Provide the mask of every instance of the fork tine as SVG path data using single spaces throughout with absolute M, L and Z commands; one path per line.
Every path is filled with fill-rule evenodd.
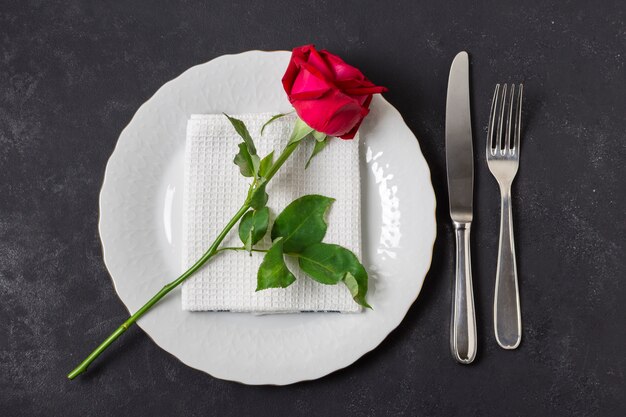
M 519 84 L 518 91 L 518 97 L 516 111 L 516 121 L 514 135 L 514 148 L 513 146 L 514 151 L 517 155 L 519 157 L 521 130 L 522 101 L 523 97 L 523 84 Z
M 495 148 L 493 135 L 496 121 L 496 116 L 498 104 L 498 98 L 499 94 L 500 84 L 496 84 L 491 106 L 489 118 L 487 135 L 486 146 L 486 152 L 488 156 L 494 154 Z
M 503 149 L 502 138 L 503 129 L 504 121 L 506 106 L 507 88 L 507 84 L 504 84 L 502 90 L 501 98 L 502 102 L 500 108 L 500 114 L 498 122 L 498 128 L 496 140 L 496 151 L 500 150 L 501 154 Z
M 511 141 L 511 130 L 513 123 L 514 125 L 513 118 L 514 97 L 515 91 L 515 84 L 512 84 L 508 102 L 508 112 L 506 120 L 506 125 L 505 140 L 504 149 L 506 153 L 510 153 Z

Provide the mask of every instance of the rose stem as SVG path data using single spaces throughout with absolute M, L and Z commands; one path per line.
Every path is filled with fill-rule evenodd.
M 90 364 L 120 336 L 133 324 L 156 304 L 161 299 L 199 269 L 218 252 L 218 247 L 230 231 L 247 211 L 250 207 L 250 199 L 251 193 L 248 193 L 248 197 L 243 205 L 236 213 L 222 230 L 210 247 L 199 260 L 175 280 L 166 285 L 135 313 L 130 316 L 127 320 L 110 335 L 71 372 L 67 376 L 70 380 L 86 371 Z M 297 147 L 301 141 L 296 141 L 288 144 L 269 170 L 265 178 L 265 183 L 269 182 L 276 173 Z

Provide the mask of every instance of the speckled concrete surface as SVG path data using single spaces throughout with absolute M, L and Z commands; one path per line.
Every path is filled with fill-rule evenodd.
M 625 228 L 626 34 L 624 1 L 550 1 L 502 2 L 470 6 L 465 1 L 327 2 L 278 2 L 156 2 L 2 1 L 0 14 L 0 416 L 147 415 L 288 416 L 626 416 L 626 354 Z M 377 349 L 347 369 L 320 380 L 287 387 L 250 387 L 218 380 L 186 367 L 159 348 L 135 327 L 83 377 L 71 383 L 64 378 L 70 368 L 127 315 L 104 268 L 97 230 L 99 189 L 105 166 L 119 134 L 139 106 L 164 83 L 190 67 L 223 54 L 253 49 L 284 49 L 310 42 L 332 50 L 363 69 L 376 82 L 390 87 L 386 97 L 400 110 L 418 138 L 431 168 L 438 201 L 439 234 L 432 267 L 421 295 L 400 327 Z M 448 351 L 449 302 L 453 268 L 453 242 L 447 212 L 443 131 L 447 73 L 453 55 L 463 48 L 471 53 L 476 151 L 476 220 L 473 243 L 475 280 L 480 336 L 478 361 L 468 368 L 454 364 Z M 525 129 L 521 167 L 513 192 L 525 332 L 522 346 L 515 352 L 500 351 L 493 340 L 491 316 L 499 210 L 497 185 L 487 171 L 481 151 L 493 84 L 506 81 L 526 83 Z

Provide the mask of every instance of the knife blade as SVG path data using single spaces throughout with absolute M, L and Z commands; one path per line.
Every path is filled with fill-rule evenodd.
M 447 94 L 445 140 L 450 215 L 455 229 L 456 247 L 456 260 L 454 294 L 451 323 L 451 350 L 454 357 L 459 363 L 468 364 L 474 360 L 477 348 L 476 325 L 472 284 L 470 242 L 470 233 L 473 216 L 473 155 L 470 108 L 469 59 L 468 53 L 464 51 L 457 54 L 452 63 L 449 76 Z

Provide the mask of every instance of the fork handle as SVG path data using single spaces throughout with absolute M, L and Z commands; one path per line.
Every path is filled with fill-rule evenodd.
M 459 222 L 454 222 L 456 239 L 456 265 L 453 308 L 451 326 L 451 349 L 453 356 L 459 363 L 468 364 L 472 362 L 476 355 L 477 347 L 476 324 L 472 281 L 470 247 L 470 231 L 471 223 Z
M 514 349 L 518 347 L 521 341 L 521 313 L 516 264 L 513 228 L 510 185 L 501 185 L 501 220 L 495 291 L 494 302 L 494 326 L 497 343 L 504 349 Z

